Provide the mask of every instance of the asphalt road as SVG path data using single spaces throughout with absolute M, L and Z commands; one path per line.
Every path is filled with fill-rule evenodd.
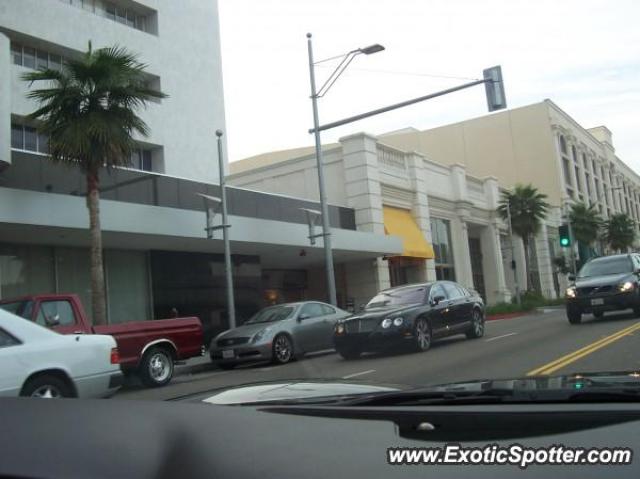
M 562 309 L 512 319 L 487 322 L 485 337 L 469 341 L 462 335 L 438 341 L 426 353 L 403 353 L 366 355 L 357 360 L 346 361 L 333 352 L 302 359 L 283 366 L 263 365 L 242 366 L 230 371 L 214 369 L 176 376 L 170 385 L 157 389 L 144 389 L 133 386 L 121 391 L 114 397 L 120 399 L 164 400 L 195 393 L 238 385 L 264 381 L 319 378 L 354 379 L 394 384 L 425 385 L 475 379 L 521 377 L 530 374 L 558 374 L 580 372 L 640 370 L 640 320 L 631 314 L 611 314 L 599 320 L 586 315 L 580 325 L 569 325 Z

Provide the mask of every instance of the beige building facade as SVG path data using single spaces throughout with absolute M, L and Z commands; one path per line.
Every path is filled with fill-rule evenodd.
M 489 304 L 509 300 L 515 292 L 516 284 L 525 285 L 524 252 L 521 239 L 516 236 L 512 242 L 504 223 L 495 212 L 501 193 L 519 183 L 531 183 L 547 196 L 552 207 L 532 246 L 531 265 L 536 288 L 549 299 L 561 295 L 567 279 L 556 270 L 555 258 L 569 253 L 558 245 L 558 228 L 563 221 L 563 212 L 572 202 L 581 201 L 595 205 L 604 217 L 623 212 L 640 221 L 640 177 L 616 156 L 611 133 L 606 127 L 584 128 L 549 99 L 538 103 L 424 131 L 408 128 L 376 137 L 364 133 L 341 138 L 338 143 L 323 145 L 329 203 L 355 208 L 357 229 L 403 236 L 403 232 L 389 231 L 387 217 L 393 209 L 408 212 L 433 251 L 432 256 L 381 258 L 373 264 L 349 265 L 344 280 L 359 301 L 379 289 L 404 282 L 449 278 L 480 291 Z M 231 163 L 230 183 L 245 188 L 292 195 L 317 200 L 318 192 L 314 150 L 310 147 L 268 153 Z M 512 268 L 512 259 L 516 265 L 517 279 Z

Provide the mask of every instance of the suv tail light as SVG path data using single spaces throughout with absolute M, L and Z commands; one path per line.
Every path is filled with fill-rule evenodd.
M 113 364 L 119 364 L 120 362 L 120 360 L 118 348 L 113 348 L 111 349 L 110 358 L 110 363 Z

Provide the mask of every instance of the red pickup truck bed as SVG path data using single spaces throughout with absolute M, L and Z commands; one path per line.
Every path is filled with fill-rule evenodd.
M 169 382 L 173 374 L 174 362 L 203 354 L 203 329 L 199 318 L 195 317 L 127 322 L 115 324 L 92 326 L 88 320 L 83 307 L 78 297 L 72 294 L 50 294 L 48 295 L 35 295 L 0 301 L 0 307 L 28 319 L 50 328 L 62 334 L 100 334 L 111 335 L 116 339 L 120 356 L 120 363 L 123 371 L 136 371 L 147 386 L 160 386 Z

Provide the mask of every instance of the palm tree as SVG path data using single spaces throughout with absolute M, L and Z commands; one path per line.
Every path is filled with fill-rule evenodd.
M 629 216 L 623 213 L 619 213 L 611 216 L 605 224 L 604 238 L 611 248 L 619 252 L 626 250 L 632 245 L 635 239 L 635 223 Z
M 571 224 L 572 232 L 575 239 L 578 243 L 581 263 L 583 263 L 590 258 L 594 254 L 592 248 L 593 243 L 597 240 L 602 224 L 602 219 L 594 205 L 588 205 L 582 202 L 572 203 L 569 213 L 569 220 Z
M 527 274 L 527 289 L 531 288 L 534 282 L 530 266 L 530 244 L 533 237 L 538 231 L 542 222 L 546 217 L 549 205 L 546 201 L 547 195 L 541 193 L 534 187 L 530 184 L 525 185 L 517 184 L 512 191 L 504 191 L 497 211 L 504 220 L 507 220 L 510 213 L 512 229 L 516 234 L 522 238 L 525 251 L 525 267 Z
M 146 66 L 138 62 L 136 56 L 119 47 L 104 48 L 93 51 L 90 42 L 88 50 L 80 59 L 68 60 L 60 71 L 47 69 L 23 75 L 23 80 L 33 83 L 43 81 L 49 82 L 46 88 L 32 90 L 26 96 L 38 102 L 38 109 L 27 117 L 38 123 L 40 132 L 49 137 L 49 153 L 52 161 L 80 168 L 86 177 L 87 191 L 86 202 L 89 214 L 91 254 L 91 286 L 93 324 L 106 324 L 106 307 L 99 208 L 100 169 L 129 165 L 132 151 L 135 146 L 133 135 L 148 136 L 149 128 L 142 119 L 136 115 L 136 110 L 146 105 L 149 100 L 167 96 L 150 88 L 144 73 Z

